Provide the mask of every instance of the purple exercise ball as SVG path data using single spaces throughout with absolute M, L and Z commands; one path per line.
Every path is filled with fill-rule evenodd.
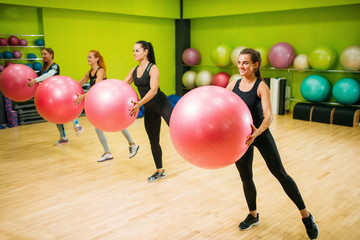
M 289 67 L 293 62 L 296 54 L 294 48 L 288 43 L 284 42 L 280 42 L 276 44 L 270 49 L 268 56 L 269 62 L 276 68 L 281 69 Z
M 183 52 L 182 57 L 182 59 L 184 63 L 184 64 L 192 66 L 194 65 L 198 65 L 199 64 L 201 60 L 201 56 L 199 51 L 197 49 L 193 48 L 188 48 Z
M 13 50 L 13 57 L 18 59 L 21 58 L 22 54 L 19 50 L 15 50 L 14 52 Z
M 13 35 L 9 37 L 8 40 L 9 45 L 14 46 L 18 46 L 19 44 L 19 40 L 20 42 L 19 38 Z
M 22 46 L 27 46 L 28 44 L 27 40 L 25 39 L 20 39 L 19 43 L 21 47 Z

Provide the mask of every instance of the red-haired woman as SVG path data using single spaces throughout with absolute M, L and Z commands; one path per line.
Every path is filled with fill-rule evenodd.
M 106 74 L 106 65 L 103 57 L 98 50 L 91 50 L 88 54 L 88 63 L 91 67 L 89 71 L 85 75 L 79 82 L 81 86 L 85 83 L 90 80 L 90 87 L 103 80 L 107 79 Z M 113 159 L 113 156 L 109 149 L 106 137 L 103 131 L 99 130 L 100 129 L 95 128 L 96 132 L 105 152 L 97 161 L 101 162 Z M 135 144 L 130 135 L 129 131 L 126 129 L 122 131 L 122 133 L 128 141 L 129 145 L 129 149 L 130 153 L 129 158 L 131 158 L 135 156 L 139 148 L 139 145 Z M 81 95 L 76 99 L 75 103 L 78 104 L 85 99 L 86 93 Z

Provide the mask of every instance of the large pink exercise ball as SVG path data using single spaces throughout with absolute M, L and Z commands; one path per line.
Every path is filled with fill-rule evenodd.
M 345 70 L 353 71 L 357 71 L 360 70 L 360 45 L 353 45 L 355 46 L 350 46 L 344 50 L 343 51 L 340 56 L 340 62 L 342 66 Z
M 296 55 L 295 50 L 289 43 L 284 42 L 280 42 L 272 46 L 272 47 L 269 52 L 268 58 L 271 65 L 272 65 L 276 68 L 281 69 L 289 67 L 293 63 L 295 56 Z
M 183 86 L 188 89 L 192 89 L 196 87 L 196 83 L 195 82 L 197 73 L 195 71 L 191 70 L 190 70 L 188 71 L 187 71 L 183 74 L 182 79 Z
M 259 52 L 261 57 L 261 67 L 264 67 L 268 65 L 269 63 L 268 56 L 269 52 L 268 48 L 261 46 L 254 49 Z
M 248 148 L 245 142 L 252 131 L 251 124 L 253 123 L 250 111 L 241 98 L 234 93 L 224 88 L 216 86 L 203 86 L 190 91 L 183 96 L 176 105 L 172 113 L 169 126 L 171 140 L 177 152 L 188 162 L 198 167 L 209 169 L 221 168 L 229 165 L 239 160 Z
M 233 65 L 237 67 L 238 65 L 238 61 L 240 53 L 244 48 L 247 48 L 244 46 L 239 46 L 234 49 L 233 50 L 231 56 L 231 60 L 233 64 Z
M 230 75 L 224 72 L 220 72 L 218 73 L 217 73 L 213 76 L 212 81 L 212 85 L 218 86 L 220 87 L 224 87 L 224 88 L 228 85 L 230 77 Z
M 211 53 L 211 59 L 216 66 L 218 66 L 222 67 L 227 66 L 231 64 L 231 58 L 232 50 L 231 46 L 225 43 L 221 43 L 221 44 L 216 45 L 213 49 Z
M 318 70 L 326 70 L 331 69 L 335 66 L 337 55 L 336 51 L 331 47 L 327 46 L 320 46 L 313 49 L 312 49 L 309 55 L 309 63 L 312 68 Z
M 182 55 L 182 59 L 184 64 L 192 66 L 194 65 L 198 65 L 201 61 L 201 57 L 200 53 L 197 49 L 193 48 L 188 48 L 186 49 L 185 49 Z
M 13 64 L 11 65 L 5 66 L 5 68 L 0 76 L 0 88 L 4 95 L 8 98 L 14 101 L 21 102 L 26 101 L 34 97 L 35 92 L 38 86 L 38 83 L 31 87 L 27 87 L 27 83 L 29 82 L 28 78 L 36 78 L 37 76 L 33 69 L 23 64 Z
M 37 110 L 41 117 L 50 122 L 58 124 L 63 124 L 71 121 L 78 117 L 82 113 L 84 106 L 83 102 L 78 105 L 77 106 L 74 102 L 77 98 L 79 94 L 83 94 L 84 92 L 82 88 L 78 82 L 71 78 L 67 76 L 59 75 L 55 75 L 43 81 L 39 86 L 35 94 L 34 99 L 35 106 Z
M 130 111 L 128 110 L 134 106 L 133 101 L 138 101 L 138 96 L 134 89 L 128 84 L 120 80 L 112 79 L 107 79 L 95 84 L 87 93 L 85 100 L 85 112 L 88 119 L 95 127 L 101 130 L 109 132 L 114 132 L 123 130 L 130 126 L 135 121 L 137 116 L 130 116 Z

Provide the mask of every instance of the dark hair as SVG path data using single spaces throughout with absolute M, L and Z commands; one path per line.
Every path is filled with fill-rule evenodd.
M 258 62 L 259 64 L 256 70 L 255 71 L 255 76 L 260 79 L 263 79 L 261 75 L 261 71 L 260 71 L 262 59 L 261 60 L 261 56 L 259 52 L 251 48 L 245 48 L 240 52 L 240 56 L 241 55 L 249 54 L 252 62 L 254 63 Z
M 141 45 L 144 50 L 148 50 L 147 58 L 151 63 L 156 64 L 154 50 L 152 44 L 150 42 L 142 41 L 137 41 L 136 44 L 141 44 Z
M 45 48 L 42 50 L 45 50 L 52 55 L 52 60 L 54 57 L 54 52 L 52 48 Z M 48 66 L 48 63 L 46 62 L 44 62 L 41 72 L 41 75 L 43 73 Z

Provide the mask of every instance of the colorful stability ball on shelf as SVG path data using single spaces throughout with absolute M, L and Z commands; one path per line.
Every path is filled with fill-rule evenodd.
M 88 119 L 95 127 L 101 130 L 109 132 L 114 132 L 123 130 L 130 126 L 135 121 L 137 116 L 130 116 L 130 111 L 128 110 L 134 106 L 133 101 L 138 101 L 138 96 L 134 89 L 128 84 L 120 80 L 112 79 L 108 79 L 95 84 L 87 93 L 85 101 L 85 112 Z
M 321 102 L 327 99 L 331 91 L 331 87 L 330 83 L 325 77 L 318 75 L 311 75 L 307 77 L 306 77 L 301 84 L 300 88 L 301 94 L 307 101 L 312 102 Z
M 296 69 L 301 70 L 308 69 L 309 67 L 309 60 L 308 55 L 304 54 L 300 54 L 296 56 L 294 60 L 293 64 Z
M 1 51 L 0 53 L 0 59 L 4 58 L 3 57 L 3 53 Z
M 4 66 L 0 64 L 0 72 L 2 72 L 3 71 L 5 67 Z
M 268 59 L 269 57 L 269 62 L 276 68 L 281 69 L 289 67 L 293 63 L 295 56 L 296 55 L 295 50 L 289 43 L 283 42 L 279 42 L 272 47 L 269 52 Z
M 251 114 L 248 108 L 241 98 L 234 93 L 224 88 L 216 86 L 204 86 L 192 90 L 184 95 L 178 102 L 173 111 L 170 120 L 169 129 L 172 142 L 177 152 L 188 162 L 200 168 L 211 169 L 221 168 L 229 165 L 237 161 L 246 151 L 248 147 L 245 143 L 252 130 L 251 126 L 252 122 Z
M 201 61 L 201 57 L 200 53 L 197 49 L 193 48 L 188 48 L 183 52 L 182 56 L 182 60 L 184 64 L 192 66 L 194 65 L 198 65 Z
M 36 61 L 34 60 L 38 57 L 33 53 L 29 53 L 27 56 L 28 59 L 31 59 L 28 61 Z
M 38 85 L 38 82 L 31 88 L 26 86 L 27 82 L 29 81 L 28 78 L 36 78 L 37 74 L 32 69 L 27 66 L 23 64 L 13 64 L 4 68 L 0 77 L 0 88 L 4 95 L 8 98 L 14 101 L 21 102 L 31 99 L 34 95 Z
M 349 105 L 354 104 L 359 100 L 360 96 L 360 83 L 356 80 L 352 78 L 343 78 L 338 81 L 334 85 L 332 90 L 332 94 L 335 99 L 338 103 Z
M 182 79 L 183 86 L 188 89 L 192 89 L 196 87 L 196 83 L 195 82 L 197 73 L 194 71 L 191 70 L 187 71 L 183 74 Z
M 5 68 L 15 64 L 16 63 L 10 62 L 6 62 L 5 64 Z
M 8 44 L 8 40 L 7 39 L 2 37 L 1 39 L 0 37 L 0 46 L 7 46 Z
M 36 46 L 44 46 L 45 44 L 43 39 L 36 39 L 34 43 L 35 43 Z
M 235 81 L 242 78 L 243 77 L 239 74 L 234 74 L 230 77 L 229 82 L 236 80 Z
M 336 62 L 337 55 L 335 50 L 331 47 L 327 46 L 320 46 L 311 50 L 310 54 L 309 55 L 309 63 L 312 68 L 318 70 L 325 70 L 332 69 L 334 66 Z
M 33 65 L 30 63 L 26 63 L 25 65 L 33 69 Z
M 19 41 L 19 45 L 22 46 L 27 46 L 28 44 L 27 40 L 25 39 L 20 39 Z
M 231 64 L 231 59 L 232 49 L 228 44 L 224 43 L 220 44 L 219 44 L 214 47 L 211 53 L 211 58 L 214 64 L 221 67 L 227 66 Z
M 360 70 L 360 45 L 355 45 L 349 47 L 344 50 L 343 51 L 340 56 L 340 62 L 342 66 L 345 70 L 353 71 L 357 71 Z
M 19 38 L 13 35 L 14 36 L 10 36 L 8 39 L 8 44 L 12 46 L 18 46 L 20 42 Z
M 14 50 L 16 51 L 13 51 L 13 57 L 18 59 L 22 57 L 22 53 L 18 50 Z
M 78 117 L 82 113 L 84 106 L 83 102 L 78 105 L 77 106 L 74 102 L 78 96 L 78 94 L 82 94 L 84 93 L 83 89 L 78 82 L 71 78 L 67 76 L 60 75 L 56 75 L 47 79 L 41 83 L 36 91 L 34 98 L 35 107 L 40 115 L 42 117 L 46 120 L 58 124 L 63 124 L 71 121 Z
M 33 71 L 41 71 L 42 69 L 42 64 L 39 62 L 35 62 L 32 64 L 32 68 L 35 70 Z
M 212 81 L 212 85 L 213 85 L 221 87 L 225 87 L 224 88 L 228 85 L 230 77 L 227 73 L 223 72 L 218 72 L 220 73 L 217 73 L 213 76 Z
M 3 54 L 3 58 L 5 59 L 9 59 L 13 58 L 13 53 L 9 51 L 5 51 Z
M 231 56 L 231 60 L 233 64 L 233 65 L 237 67 L 238 65 L 238 61 L 240 53 L 244 48 L 247 48 L 244 46 L 239 46 L 237 47 L 232 51 Z
M 254 49 L 259 52 L 261 57 L 261 67 L 264 67 L 268 65 L 269 63 L 268 56 L 269 52 L 268 48 L 264 47 L 260 46 L 262 47 L 258 47 Z
M 195 79 L 195 83 L 197 87 L 209 85 L 211 85 L 212 79 L 212 73 L 210 71 L 206 70 L 202 70 L 196 75 Z

